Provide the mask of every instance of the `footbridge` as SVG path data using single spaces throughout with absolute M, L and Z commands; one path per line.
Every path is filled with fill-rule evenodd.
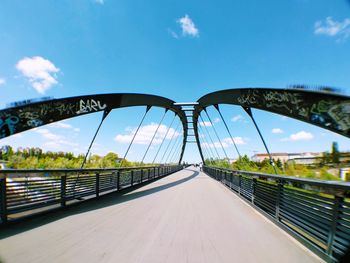
M 254 109 L 275 113 L 315 125 L 350 138 L 350 97 L 328 92 L 296 89 L 243 88 L 220 91 L 205 95 L 196 102 L 183 103 L 157 96 L 141 94 L 102 94 L 22 103 L 0 111 L 0 139 L 59 121 L 101 111 L 101 117 L 80 169 L 34 169 L 30 170 L 16 169 L 0 170 L 0 262 L 204 262 L 338 262 L 347 252 L 350 242 L 350 183 L 293 177 L 275 174 L 256 173 L 216 167 L 214 160 L 230 160 L 221 142 L 223 135 L 218 132 L 207 108 L 213 107 L 218 113 L 239 159 L 241 155 L 232 132 L 221 111 L 221 105 L 237 105 L 243 108 L 253 123 L 269 156 L 271 165 L 275 167 L 274 161 L 254 115 Z M 113 110 L 144 105 L 144 113 L 118 168 L 86 169 L 85 165 L 91 148 L 105 120 Z M 152 137 L 146 146 L 139 167 L 125 167 L 124 162 L 146 116 L 152 108 L 163 108 L 164 112 Z M 202 169 L 182 164 L 185 150 L 189 143 L 196 143 L 203 165 Z M 154 145 L 154 139 L 167 113 L 173 115 L 171 123 L 160 143 Z M 220 156 L 215 147 L 204 147 L 214 143 L 207 126 L 199 124 L 209 122 L 225 156 Z M 158 147 L 152 162 L 144 162 L 151 147 Z M 177 131 L 180 136 L 173 136 Z

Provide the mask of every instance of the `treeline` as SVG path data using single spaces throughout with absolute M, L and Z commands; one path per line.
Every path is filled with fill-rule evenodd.
M 280 159 L 276 159 L 278 160 L 274 160 L 276 170 L 279 175 L 298 176 L 298 177 L 315 178 L 325 180 L 340 180 L 339 177 L 335 176 L 327 171 L 329 167 L 325 165 L 321 167 L 312 167 L 300 164 L 297 164 L 293 162 L 289 163 L 282 163 Z M 267 158 L 261 162 L 256 162 L 251 160 L 245 155 L 233 163 L 230 163 L 226 160 L 216 160 L 210 159 L 206 160 L 207 165 L 213 166 L 231 169 L 272 174 L 275 174 L 274 169 Z
M 85 156 L 81 154 L 76 156 L 70 152 L 50 152 L 52 151 L 45 152 L 38 148 L 28 148 L 22 149 L 20 148 L 15 151 L 11 146 L 5 146 L 0 151 L 0 160 L 6 161 L 6 167 L 16 169 L 56 169 L 60 168 L 75 169 L 81 168 Z M 104 156 L 90 155 L 87 160 L 83 168 L 116 168 L 120 166 L 120 159 L 117 153 L 111 152 Z M 132 162 L 125 160 L 123 162 L 123 167 L 141 166 L 141 164 L 137 162 Z

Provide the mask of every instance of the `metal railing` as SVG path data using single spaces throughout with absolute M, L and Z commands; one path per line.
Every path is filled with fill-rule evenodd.
M 59 169 L 41 170 L 37 169 L 33 170 L 0 170 L 0 224 L 5 222 L 48 210 L 52 209 L 56 209 L 85 199 L 98 197 L 102 194 L 127 188 L 151 180 L 168 175 L 182 169 L 182 166 L 158 166 L 109 169 Z
M 341 256 L 345 254 L 350 245 L 350 183 L 333 181 L 327 181 L 286 176 L 257 173 L 204 166 L 203 169 L 208 175 L 220 181 L 281 227 L 286 230 L 315 253 L 328 262 L 336 262 Z

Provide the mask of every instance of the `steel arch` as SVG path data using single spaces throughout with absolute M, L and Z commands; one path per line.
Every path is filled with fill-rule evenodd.
M 254 108 L 286 116 L 324 128 L 344 136 L 350 138 L 350 97 L 327 92 L 299 89 L 283 89 L 261 88 L 241 88 L 235 89 L 222 90 L 207 94 L 199 99 L 193 114 L 194 131 L 199 151 L 203 162 L 204 158 L 199 141 L 198 128 L 198 119 L 200 112 L 209 106 L 223 104 L 239 105 L 246 109 L 250 108 Z
M 187 125 L 186 116 L 179 106 L 174 105 L 174 101 L 163 97 L 153 95 L 126 93 L 112 93 L 110 94 L 101 94 L 54 99 L 32 103 L 5 109 L 0 111 L 0 139 L 28 130 L 65 119 L 102 111 L 107 112 L 119 108 L 137 106 L 150 106 L 161 107 L 173 111 L 181 120 L 183 127 L 183 143 L 179 163 L 181 162 L 186 145 L 187 135 Z

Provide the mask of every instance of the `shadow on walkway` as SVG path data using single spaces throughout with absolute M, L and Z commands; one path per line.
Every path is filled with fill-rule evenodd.
M 43 215 L 37 215 L 23 221 L 15 222 L 0 226 L 0 240 L 44 225 L 64 218 L 70 216 L 115 205 L 126 202 L 162 191 L 186 182 L 194 178 L 199 175 L 199 172 L 188 168 L 183 170 L 193 172 L 192 175 L 176 181 L 141 191 L 132 192 L 144 186 L 142 185 L 112 193 L 101 196 L 97 199 L 95 198 L 80 203 L 74 204 L 63 209 L 54 210 Z

